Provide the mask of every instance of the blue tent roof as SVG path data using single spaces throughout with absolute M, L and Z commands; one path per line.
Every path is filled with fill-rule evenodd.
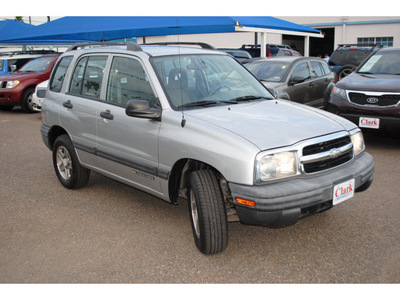
M 32 34 L 35 27 L 36 26 L 32 25 L 14 20 L 3 20 L 5 21 L 0 21 L 0 40 L 2 40 L 8 37 L 12 37 L 17 36 L 22 33 L 28 34 Z
M 286 21 L 272 17 L 206 17 L 198 16 L 190 17 L 186 16 L 150 17 L 97 17 L 65 17 L 37 26 L 32 30 L 26 31 L 22 30 L 17 34 L 2 35 L 0 39 L 0 43 L 44 43 L 49 41 L 63 43 L 67 43 L 73 41 L 108 41 L 122 38 L 135 37 L 186 34 L 215 33 L 235 32 L 237 26 L 241 26 L 266 29 L 283 30 L 288 31 L 308 33 L 319 33 L 319 31 L 311 28 Z

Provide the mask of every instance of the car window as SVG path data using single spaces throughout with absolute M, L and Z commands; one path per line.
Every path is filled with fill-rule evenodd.
M 107 93 L 106 100 L 118 104 L 125 106 L 128 101 L 137 99 L 146 100 L 149 102 L 150 107 L 157 105 L 156 98 L 144 69 L 139 61 L 135 59 L 124 57 L 114 57 L 112 63 L 107 88 Z
M 58 63 L 54 71 L 50 82 L 49 89 L 54 92 L 60 92 L 61 90 L 65 75 L 70 64 L 72 59 L 72 55 L 68 57 L 63 57 Z
M 281 49 L 281 50 L 285 56 L 292 56 L 292 55 L 291 51 L 283 49 Z
M 328 63 L 323 62 L 322 65 L 323 70 L 325 75 L 327 75 L 331 73 L 332 73 L 328 65 L 326 64 Z
M 396 75 L 400 74 L 400 51 L 391 51 L 389 52 L 379 52 L 370 57 L 363 65 L 358 71 L 358 73 L 379 74 L 387 74 Z
M 57 57 L 55 56 L 46 56 L 44 57 L 37 58 L 35 59 L 30 61 L 22 67 L 19 71 L 22 72 L 37 72 L 41 73 L 45 71 L 49 66 Z
M 100 98 L 101 86 L 104 73 L 105 66 L 107 61 L 107 56 L 92 56 L 83 58 L 79 61 L 75 69 L 72 77 L 70 89 L 70 93 L 83 96 L 95 98 Z
M 307 79 L 311 77 L 310 71 L 308 66 L 307 62 L 302 62 L 300 63 L 294 67 L 291 79 L 293 79 L 296 77 L 304 79 Z
M 154 57 L 153 62 L 157 75 L 166 93 L 171 105 L 173 109 L 178 109 L 183 106 L 187 107 L 195 103 L 206 103 L 218 105 L 227 101 L 233 101 L 238 98 L 245 98 L 249 97 L 257 99 L 266 98 L 270 99 L 271 96 L 262 84 L 261 84 L 241 65 L 232 58 L 226 55 L 181 55 L 177 56 L 166 56 Z
M 311 61 L 310 64 L 311 64 L 312 72 L 312 77 L 322 77 L 324 75 L 321 63 L 315 61 Z
M 257 62 L 246 64 L 245 67 L 250 71 L 260 80 L 272 82 L 282 82 L 285 77 L 290 63 L 289 62 L 269 61 L 264 62 Z
M 329 63 L 332 65 L 338 66 L 342 66 L 347 64 L 358 65 L 371 53 L 372 49 L 358 50 L 342 50 L 340 49 L 335 51 L 330 59 Z
M 31 60 L 32 59 L 26 58 L 24 59 L 10 59 L 8 63 L 8 71 L 10 72 L 12 71 L 11 68 L 12 65 L 16 65 L 16 70 L 18 70 L 25 64 Z

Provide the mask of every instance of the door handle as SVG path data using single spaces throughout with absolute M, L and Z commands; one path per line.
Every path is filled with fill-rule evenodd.
M 73 107 L 73 106 L 70 100 L 67 100 L 67 101 L 63 103 L 63 106 L 67 108 L 72 109 Z
M 114 116 L 109 110 L 108 110 L 101 112 L 100 115 L 102 118 L 110 120 L 113 120 Z

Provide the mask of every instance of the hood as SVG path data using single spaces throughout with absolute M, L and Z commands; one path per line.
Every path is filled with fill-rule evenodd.
M 400 92 L 400 75 L 394 75 L 372 74 L 368 74 L 352 73 L 337 83 L 336 85 L 340 88 L 351 90 L 369 91 L 378 92 Z
M 24 79 L 37 77 L 38 74 L 42 74 L 41 73 L 33 72 L 16 72 L 9 74 L 0 76 L 0 81 L 12 81 Z
M 220 107 L 210 107 L 206 109 L 201 109 L 185 111 L 185 115 L 189 115 L 234 133 L 249 141 L 261 150 L 263 150 L 292 145 L 300 141 L 341 131 L 356 128 L 354 124 L 340 117 L 318 109 L 284 100 L 271 100 L 246 103 Z

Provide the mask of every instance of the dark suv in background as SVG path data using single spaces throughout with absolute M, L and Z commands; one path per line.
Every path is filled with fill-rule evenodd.
M 328 111 L 335 113 L 353 122 L 362 128 L 369 128 L 375 130 L 385 128 L 400 128 L 400 48 L 384 48 L 375 52 L 361 65 L 351 74 L 336 84 L 331 93 L 328 105 L 326 107 Z
M 342 79 L 351 73 L 368 55 L 382 47 L 381 45 L 373 44 L 340 44 L 336 50 L 332 54 L 328 61 L 328 65 L 329 65 L 332 71 L 336 73 L 338 80 Z

